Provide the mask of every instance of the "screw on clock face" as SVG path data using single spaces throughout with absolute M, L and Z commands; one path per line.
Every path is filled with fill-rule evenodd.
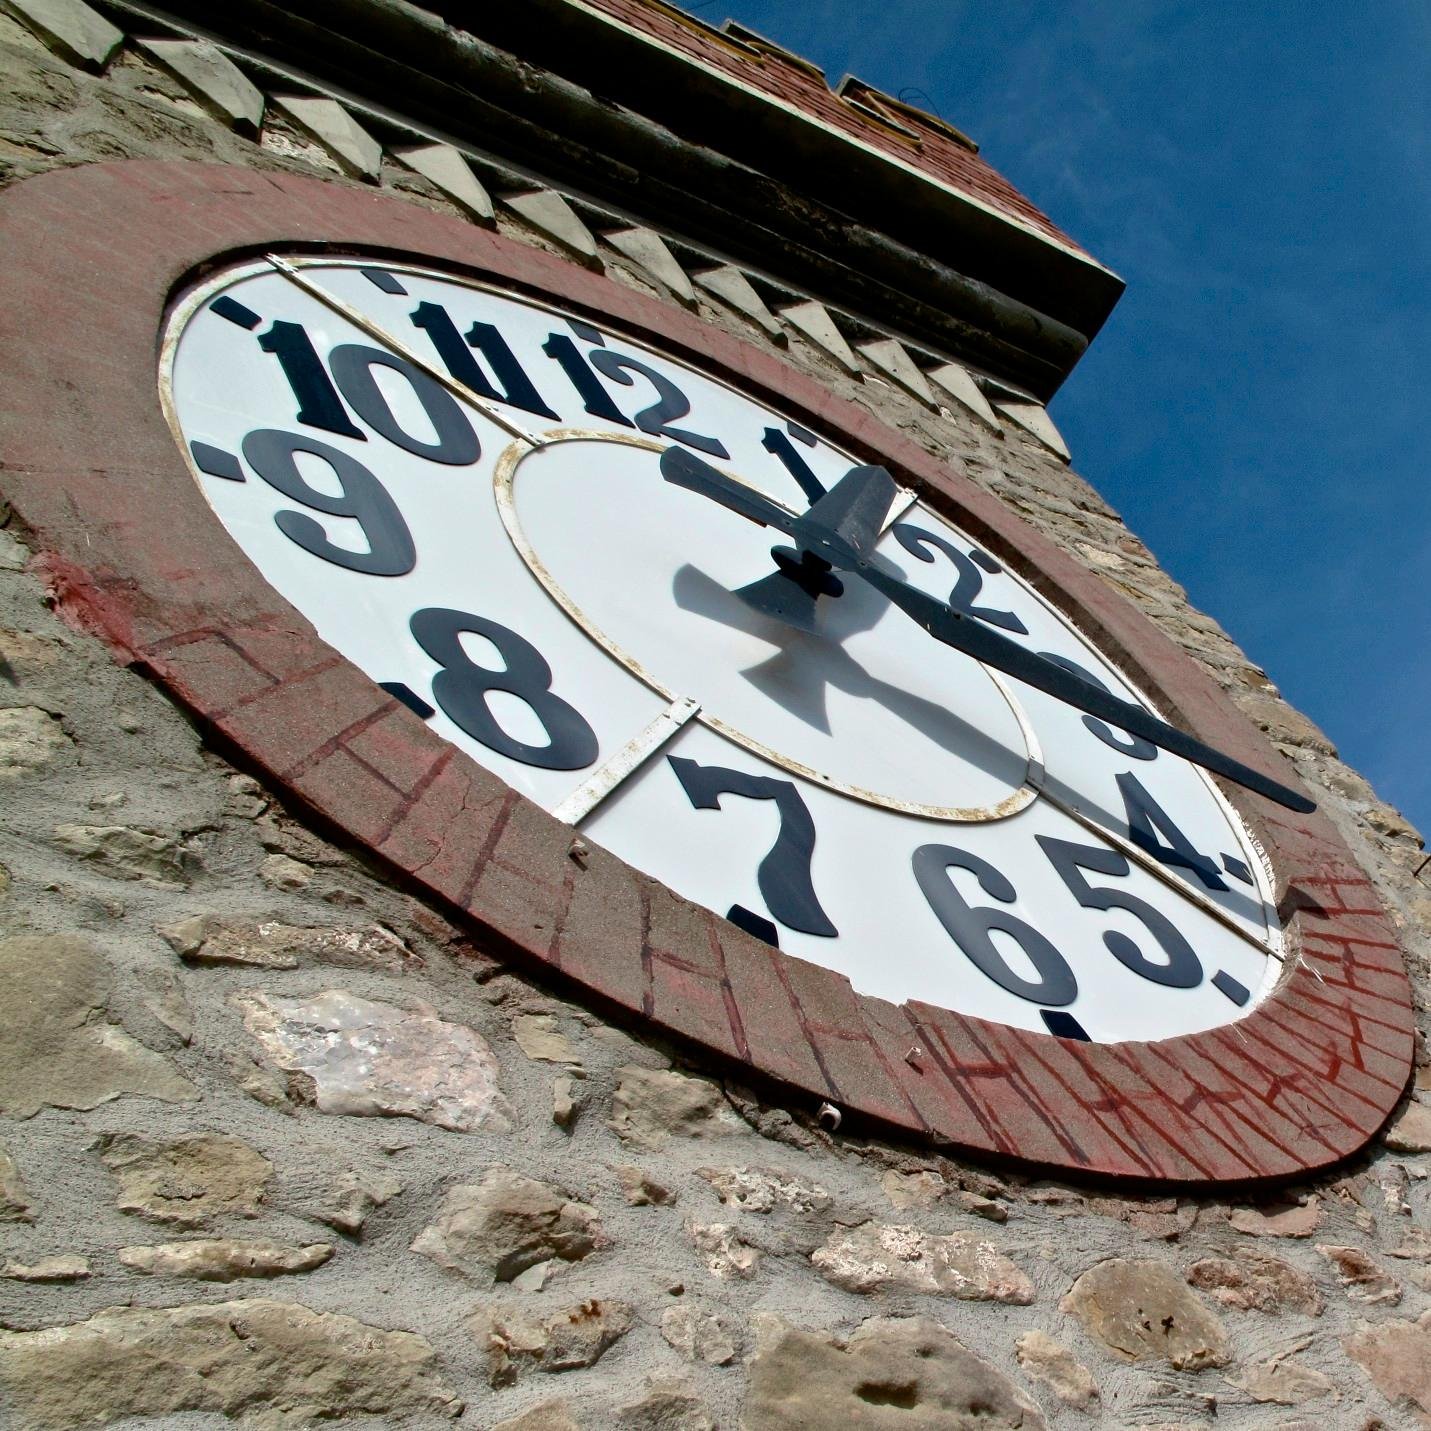
M 1150 714 L 1142 706 L 1123 700 L 1025 648 L 986 625 L 874 566 L 869 560 L 898 487 L 888 473 L 878 466 L 856 466 L 798 517 L 682 448 L 667 448 L 659 464 L 665 481 L 717 502 L 753 522 L 787 533 L 797 549 L 775 548 L 777 572 L 736 592 L 749 605 L 788 624 L 811 631 L 819 595 L 837 596 L 835 570 L 858 577 L 910 617 L 937 640 L 1035 688 L 1299 813 L 1314 811 L 1315 802 Z

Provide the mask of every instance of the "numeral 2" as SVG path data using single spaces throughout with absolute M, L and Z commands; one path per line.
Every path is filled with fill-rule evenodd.
M 944 554 L 957 571 L 957 581 L 948 598 L 948 604 L 957 611 L 991 625 L 1019 634 L 1028 634 L 1024 622 L 1014 613 L 993 608 L 973 605 L 981 591 L 985 574 L 999 574 L 1003 569 L 992 557 L 975 547 L 969 557 L 938 534 L 907 524 L 897 523 L 891 530 L 904 549 L 922 562 L 934 562 L 933 553 L 925 548 L 931 547 Z
M 587 360 L 569 337 L 553 332 L 543 346 L 543 351 L 561 366 L 584 403 L 585 410 L 592 415 L 680 443 L 719 458 L 729 458 L 729 451 L 719 440 L 670 425 L 690 412 L 690 402 L 680 388 L 662 373 L 639 359 L 605 349 L 595 349 Z M 656 391 L 658 401 L 640 410 L 629 420 L 617 407 L 596 373 L 623 386 L 635 385 L 634 373 L 646 379 Z

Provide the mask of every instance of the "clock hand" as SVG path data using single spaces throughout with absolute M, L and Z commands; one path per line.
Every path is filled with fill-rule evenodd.
M 1121 699 L 1028 650 L 988 626 L 869 564 L 861 564 L 852 571 L 911 617 L 934 638 L 998 670 L 1208 770 L 1221 775 L 1295 812 L 1306 813 L 1317 808 L 1312 800 L 1152 715 L 1141 706 Z
M 685 449 L 671 445 L 660 456 L 660 471 L 667 482 L 715 501 L 758 525 L 771 526 L 794 535 L 799 518 L 759 492 L 698 458 Z
M 853 466 L 832 488 L 797 516 L 749 486 L 679 447 L 671 446 L 661 454 L 660 469 L 666 481 L 716 501 L 754 522 L 775 527 L 795 538 L 804 550 L 823 557 L 835 552 L 845 564 L 861 561 L 873 551 L 898 488 L 886 470 L 877 466 Z
M 829 492 L 798 517 L 684 450 L 672 446 L 661 455 L 661 471 L 667 481 L 715 500 L 748 519 L 785 531 L 799 543 L 799 552 L 774 552 L 781 571 L 741 589 L 741 597 L 769 615 L 812 630 L 814 603 L 819 593 L 839 594 L 829 583 L 831 569 L 855 575 L 882 594 L 937 639 L 987 665 L 1226 778 L 1292 810 L 1305 813 L 1317 808 L 1308 798 L 1155 717 L 1139 705 L 1123 701 L 1017 644 L 992 628 L 871 565 L 868 560 L 897 487 L 886 471 L 876 467 L 853 467 Z
M 857 564 L 873 550 L 898 488 L 883 467 L 855 466 L 798 517 L 682 448 L 672 446 L 660 458 L 661 473 L 668 482 L 707 497 L 760 524 L 773 526 L 795 538 L 798 547 L 773 547 L 770 553 L 780 570 L 734 592 L 748 606 L 787 625 L 813 633 L 816 629 L 816 604 L 820 595 L 838 596 L 844 587 L 830 572 L 835 557 L 844 565 Z

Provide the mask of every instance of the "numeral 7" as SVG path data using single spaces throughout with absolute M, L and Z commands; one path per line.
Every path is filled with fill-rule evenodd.
M 695 809 L 719 809 L 722 794 L 775 802 L 782 821 L 775 841 L 757 869 L 757 883 L 772 916 L 790 929 L 818 936 L 835 937 L 839 933 L 824 911 L 813 888 L 811 869 L 816 827 L 800 794 L 793 782 L 754 775 L 724 767 L 708 766 L 674 755 L 667 760 Z

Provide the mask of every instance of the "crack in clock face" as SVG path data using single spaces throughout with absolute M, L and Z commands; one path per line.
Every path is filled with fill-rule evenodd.
M 1186 762 L 936 643 L 859 581 L 816 603 L 808 632 L 754 611 L 736 593 L 770 574 L 772 534 L 660 479 L 661 452 L 684 450 L 798 515 L 838 482 L 853 458 L 774 406 L 653 348 L 536 301 L 410 267 L 308 258 L 238 269 L 209 281 L 177 309 L 165 347 L 164 391 L 199 484 L 223 526 L 273 587 L 312 621 L 320 635 L 459 749 L 639 868 L 792 953 L 847 974 L 860 991 L 929 1003 L 1066 1038 L 1156 1039 L 1224 1024 L 1252 1008 L 1276 979 L 1280 938 L 1257 845 L 1210 781 Z M 967 536 L 922 503 L 895 512 L 871 557 L 880 570 L 1131 701 L 1140 694 L 1062 615 Z

